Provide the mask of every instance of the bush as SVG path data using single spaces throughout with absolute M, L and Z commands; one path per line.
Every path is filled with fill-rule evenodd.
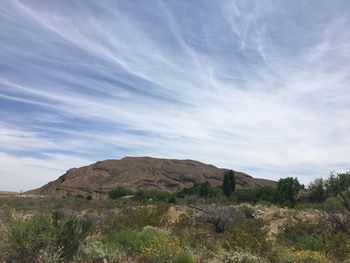
M 262 188 L 244 189 L 238 189 L 234 192 L 233 196 L 233 200 L 239 203 L 245 202 L 250 203 L 255 203 L 259 202 L 264 201 L 272 203 L 276 203 L 278 200 L 277 190 L 275 188 L 269 187 L 260 187 Z
M 122 251 L 128 254 L 129 255 L 136 255 L 140 252 L 141 246 L 141 240 L 144 238 L 148 239 L 142 235 L 140 238 L 139 231 L 128 228 L 121 228 L 123 229 L 118 229 L 112 232 L 108 235 L 104 237 L 103 242 L 106 246 L 112 248 L 113 250 Z
M 267 232 L 262 221 L 254 219 L 255 220 L 236 220 L 231 222 L 224 233 L 224 248 L 228 250 L 241 250 L 250 252 L 260 256 L 266 256 L 270 252 L 272 248 L 271 243 L 267 239 Z
M 154 229 L 146 229 L 143 231 L 153 231 L 153 237 L 147 240 L 148 242 L 143 241 L 141 247 L 141 259 L 146 262 L 155 263 L 169 263 L 176 262 L 180 253 L 182 252 L 182 247 L 181 249 L 180 242 L 176 238 L 171 236 L 164 232 L 159 231 L 154 233 Z
M 153 227 L 146 226 L 140 231 L 128 228 L 116 230 L 112 233 L 104 238 L 102 241 L 105 246 L 117 251 L 122 251 L 131 256 L 136 257 L 139 255 L 143 262 L 176 262 L 178 256 L 182 250 L 179 242 L 176 238 L 171 236 L 166 232 Z M 183 263 L 187 261 L 179 261 Z
M 109 197 L 113 199 L 115 199 L 131 194 L 131 191 L 128 190 L 120 186 L 115 189 L 109 192 L 108 193 Z
M 215 231 L 218 233 L 223 233 L 225 229 L 226 226 L 231 222 L 236 219 L 243 218 L 243 216 L 242 211 L 234 207 L 230 206 L 210 205 L 193 206 L 190 207 L 200 212 L 197 216 L 197 221 L 200 223 L 207 223 L 211 224 L 215 227 Z
M 85 199 L 90 201 L 91 200 L 93 199 L 93 196 L 90 194 L 86 196 Z
M 195 261 L 193 257 L 190 253 L 186 252 L 180 252 L 177 257 L 176 259 L 176 263 L 195 263 Z
M 296 223 L 290 223 L 285 226 L 283 231 L 279 233 L 278 238 L 279 240 L 289 246 L 292 246 L 299 250 L 307 250 L 318 251 L 322 249 L 325 232 L 324 226 L 318 224 L 314 224 L 307 222 L 299 221 Z
M 325 242 L 323 248 L 323 252 L 324 250 L 325 254 L 337 259 L 342 260 L 349 259 L 350 257 L 350 234 L 348 231 L 347 233 L 341 232 L 337 232 L 337 233 L 325 236 Z
M 32 217 L 24 218 L 18 218 L 12 217 L 7 225 L 3 230 L 3 237 L 7 245 L 9 261 L 30 262 L 35 262 L 38 252 L 42 249 L 49 246 L 50 244 L 54 242 L 54 231 L 53 227 L 51 223 L 50 217 L 44 214 L 37 214 Z
M 202 184 L 199 187 L 198 196 L 201 197 L 207 198 L 209 196 L 209 192 L 211 187 L 209 182 L 206 182 Z
M 81 219 L 76 216 L 72 216 L 67 220 L 61 221 L 55 221 L 54 224 L 56 227 L 57 243 L 58 247 L 61 247 L 64 255 L 66 259 L 71 259 L 79 247 L 82 240 L 88 235 L 91 228 L 91 222 L 85 219 Z
M 44 248 L 39 251 L 37 261 L 35 262 L 44 263 L 58 263 L 62 262 L 63 254 L 62 249 L 60 248 L 57 249 L 57 248 L 53 246 L 49 246 Z
M 94 263 L 101 262 L 122 262 L 123 253 L 115 249 L 111 249 L 111 248 L 105 246 L 101 241 L 93 240 L 88 240 L 90 241 L 84 243 L 79 249 L 78 253 L 77 254 L 74 258 L 74 262 Z

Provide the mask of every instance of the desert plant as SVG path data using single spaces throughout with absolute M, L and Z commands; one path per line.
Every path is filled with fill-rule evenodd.
M 200 212 L 199 213 L 197 217 L 198 222 L 208 223 L 213 225 L 214 226 L 217 233 L 223 233 L 227 224 L 228 224 L 233 220 L 238 218 L 242 218 L 243 216 L 242 212 L 238 209 L 234 207 L 230 206 L 212 205 L 192 205 L 189 207 L 191 207 L 196 210 Z
M 57 246 L 62 248 L 63 254 L 66 259 L 71 259 L 75 253 L 78 249 L 80 244 L 89 233 L 91 229 L 91 222 L 86 219 L 81 219 L 76 216 L 72 216 L 66 220 L 59 221 L 54 223 L 56 227 L 55 232 L 56 230 L 56 238 Z
M 333 234 L 329 234 L 325 236 L 324 243 L 322 249 L 326 255 L 328 255 L 336 259 L 341 260 L 350 259 L 350 233 L 348 232 L 343 232 L 339 231 L 339 232 Z
M 128 190 L 123 187 L 120 186 L 118 187 L 117 188 L 112 190 L 113 191 L 108 192 L 109 197 L 113 199 L 115 199 L 125 196 L 132 193 Z
M 283 242 L 289 246 L 292 246 L 299 250 L 307 250 L 318 251 L 322 249 L 324 236 L 326 233 L 324 226 L 319 223 L 312 223 L 299 220 L 297 223 L 291 222 L 284 226 L 284 230 L 279 233 L 278 238 L 280 242 Z
M 264 256 L 268 254 L 271 250 L 271 243 L 267 239 L 267 231 L 264 227 L 264 222 L 258 219 L 254 219 L 252 220 L 236 220 L 232 221 L 225 231 L 224 236 L 224 241 L 223 245 L 225 249 L 229 251 L 238 249 L 250 252 L 260 256 Z
M 16 218 L 15 216 L 11 217 L 8 224 L 4 227 L 3 232 L 4 230 L 3 237 L 7 245 L 9 261 L 32 262 L 36 261 L 37 253 L 42 249 L 50 245 L 54 240 L 54 234 L 53 227 L 50 220 L 50 217 L 44 214 L 39 213 L 31 217 Z
M 160 232 L 155 235 L 147 242 L 143 242 L 141 248 L 141 257 L 145 262 L 156 263 L 169 263 L 176 262 L 179 255 L 182 251 L 179 240 L 165 233 Z
M 90 263 L 107 262 L 115 263 L 116 262 L 122 262 L 123 254 L 122 252 L 116 249 L 113 249 L 105 245 L 100 241 L 96 240 L 87 240 L 87 242 L 85 242 L 80 246 L 78 251 L 74 258 L 74 262 Z
M 176 263 L 195 263 L 195 261 L 191 253 L 185 252 L 183 251 L 178 254 L 176 259 Z

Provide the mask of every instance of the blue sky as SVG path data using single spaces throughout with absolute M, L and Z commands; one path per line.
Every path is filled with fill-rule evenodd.
M 124 156 L 148 156 L 196 160 L 246 172 L 256 177 L 275 179 L 288 176 L 297 176 L 304 184 L 316 177 L 327 176 L 330 171 L 342 171 L 350 168 L 350 1 L 276 1 L 147 1 L 40 1 L 1 0 L 0 12 L 0 190 L 27 190 L 41 185 L 56 178 L 68 169 L 105 159 L 118 159 Z

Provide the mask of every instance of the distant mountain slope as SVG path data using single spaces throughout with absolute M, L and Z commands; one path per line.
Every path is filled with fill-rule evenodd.
M 208 181 L 213 186 L 217 186 L 222 185 L 223 175 L 227 169 L 221 169 L 214 166 L 191 160 L 162 159 L 147 157 L 126 157 L 119 160 L 108 160 L 102 161 L 83 167 L 70 169 L 63 175 L 56 180 L 49 183 L 40 188 L 27 192 L 27 194 L 54 195 L 65 195 L 84 194 L 88 193 L 93 194 L 106 193 L 110 190 L 118 186 L 122 186 L 129 189 L 156 189 L 166 191 L 175 191 L 179 189 L 188 188 L 192 186 L 196 183 L 201 183 Z M 275 185 L 275 181 L 254 178 L 242 172 L 236 172 L 237 180 L 237 184 L 242 187 L 250 188 Z

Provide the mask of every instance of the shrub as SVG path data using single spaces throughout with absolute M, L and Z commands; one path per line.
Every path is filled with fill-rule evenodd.
M 113 199 L 115 199 L 125 196 L 132 193 L 128 190 L 120 186 L 115 189 L 109 192 L 108 193 L 109 197 Z
M 207 223 L 211 224 L 215 227 L 215 231 L 218 233 L 223 233 L 227 224 L 228 224 L 232 221 L 239 218 L 243 218 L 243 215 L 241 211 L 236 208 L 231 206 L 209 205 L 204 205 L 198 206 L 200 205 L 194 206 L 195 205 L 191 206 L 189 207 L 191 207 L 198 211 L 199 211 L 199 213 L 197 217 L 197 221 L 200 223 Z
M 292 246 L 299 250 L 307 250 L 318 251 L 322 249 L 324 236 L 325 234 L 325 230 L 323 226 L 317 223 L 316 224 L 302 221 L 298 221 L 297 223 L 290 223 L 285 226 L 283 231 L 278 234 L 278 239 L 283 242 L 290 246 Z
M 89 195 L 86 195 L 85 199 L 90 201 L 91 199 L 92 201 L 93 197 L 90 193 Z
M 124 222 L 129 226 L 141 228 L 145 226 L 163 226 L 167 221 L 166 214 L 169 210 L 169 206 L 166 204 L 160 204 L 156 206 L 154 206 L 144 207 L 130 213 L 125 216 L 123 220 L 127 220 Z
M 145 262 L 156 263 L 169 263 L 176 262 L 177 258 L 181 251 L 180 242 L 175 238 L 163 233 L 159 233 L 146 242 L 143 242 L 141 248 L 141 257 Z
M 264 224 L 261 220 L 255 219 L 253 220 L 236 220 L 231 222 L 224 233 L 224 241 L 223 246 L 228 250 L 234 250 L 238 249 L 241 250 L 248 251 L 257 255 L 264 256 L 268 254 L 272 249 L 271 244 L 267 239 L 267 231 L 264 227 Z
M 207 198 L 209 195 L 210 187 L 211 187 L 209 182 L 206 182 L 204 183 L 199 186 L 199 190 L 198 193 L 199 197 L 202 197 Z
M 85 219 L 81 219 L 76 216 L 73 216 L 66 220 L 61 220 L 63 219 L 58 217 L 54 213 L 53 218 L 56 234 L 56 242 L 58 247 L 61 247 L 64 255 L 66 259 L 71 259 L 79 247 L 82 240 L 89 234 L 91 227 L 91 222 Z
M 57 249 L 57 248 L 53 246 L 49 246 L 44 248 L 39 251 L 37 261 L 35 262 L 44 263 L 58 263 L 62 262 L 63 254 L 62 249 L 60 248 Z
M 195 263 L 195 261 L 193 257 L 190 253 L 186 252 L 180 252 L 177 257 L 176 259 L 176 263 Z
M 325 240 L 323 248 L 323 250 L 326 254 L 327 255 L 331 256 L 334 258 L 341 260 L 349 259 L 350 257 L 350 232 L 346 233 L 338 231 L 337 233 L 325 236 Z
M 128 228 L 121 228 L 123 229 L 118 229 L 114 231 L 108 235 L 104 237 L 103 242 L 106 246 L 112 248 L 113 250 L 122 251 L 130 255 L 135 255 L 139 253 L 140 252 L 141 244 L 141 239 L 145 237 L 140 238 L 139 231 Z
M 116 249 L 112 249 L 108 247 L 105 246 L 101 241 L 93 240 L 89 240 L 89 241 L 84 243 L 79 249 L 78 253 L 77 254 L 74 258 L 74 262 L 94 263 L 101 262 L 122 262 L 123 253 L 119 251 Z
M 234 192 L 233 196 L 233 200 L 239 203 L 245 202 L 250 203 L 255 203 L 259 202 L 264 201 L 272 203 L 276 203 L 278 200 L 277 190 L 275 188 L 271 187 L 260 187 L 262 188 L 242 189 L 238 189 Z
M 51 218 L 44 214 L 37 214 L 32 217 L 24 218 L 18 218 L 12 217 L 7 225 L 4 229 L 3 237 L 7 245 L 8 253 L 9 257 L 10 257 L 9 261 L 35 262 L 38 251 L 50 245 L 54 240 L 54 233 L 52 225 L 50 219 Z

